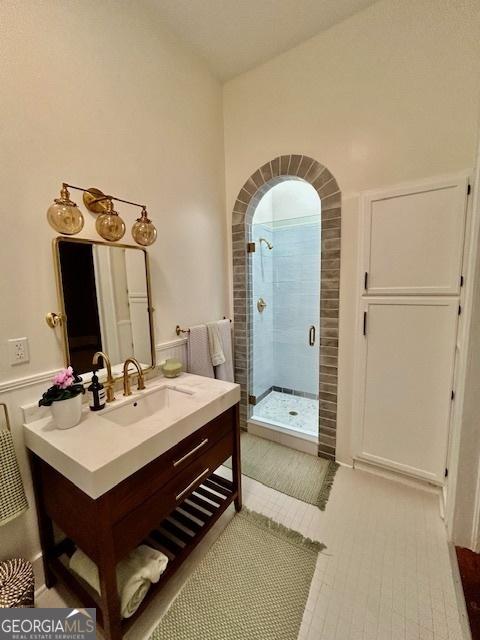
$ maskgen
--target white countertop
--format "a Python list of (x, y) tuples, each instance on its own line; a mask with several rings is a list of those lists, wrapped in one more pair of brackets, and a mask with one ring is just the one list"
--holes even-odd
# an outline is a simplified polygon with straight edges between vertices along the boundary
[[(56, 429), (51, 416), (24, 423), (24, 431), (26, 446), (94, 499), (100, 496), (175, 445), (190, 434), (240, 401), (240, 385), (185, 373), (174, 379), (161, 377), (149, 380), (145, 391), (134, 391), (132, 395), (126, 398), (118, 391), (116, 400), (101, 411), (93, 412), (85, 405), (80, 424), (73, 428), (65, 430)], [(165, 387), (187, 391), (185, 402), (175, 406), (175, 410), (162, 411), (137, 424), (122, 426), (108, 419), (108, 413)]]

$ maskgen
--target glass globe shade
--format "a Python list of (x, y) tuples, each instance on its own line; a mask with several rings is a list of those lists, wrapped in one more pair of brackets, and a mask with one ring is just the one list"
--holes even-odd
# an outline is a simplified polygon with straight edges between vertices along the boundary
[(98, 216), (96, 223), (96, 229), (100, 236), (106, 240), (112, 242), (118, 241), (124, 236), (126, 229), (125, 225), (122, 219), (115, 211), (110, 211)]
[(157, 235), (157, 231), (154, 225), (148, 217), (146, 210), (143, 210), (141, 217), (137, 219), (132, 228), (132, 236), (137, 243), (142, 246), (149, 246), (155, 242)]
[(63, 186), (61, 193), (61, 197), (55, 200), (49, 208), (47, 212), (47, 219), (52, 228), (58, 232), (67, 235), (74, 235), (81, 231), (84, 225), (84, 219), (82, 214), (75, 203), (70, 200), (68, 190)]

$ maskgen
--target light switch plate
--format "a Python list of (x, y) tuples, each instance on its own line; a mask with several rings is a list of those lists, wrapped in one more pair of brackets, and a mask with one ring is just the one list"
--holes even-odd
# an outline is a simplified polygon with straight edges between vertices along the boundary
[(8, 340), (9, 354), (9, 361), (11, 366), (27, 363), (29, 362), (29, 352), (28, 337), (22, 337)]

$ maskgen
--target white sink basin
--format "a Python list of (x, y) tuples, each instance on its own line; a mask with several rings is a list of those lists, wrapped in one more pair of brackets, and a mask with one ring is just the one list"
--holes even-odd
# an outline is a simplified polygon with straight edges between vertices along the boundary
[(142, 391), (135, 390), (131, 396), (125, 397), (117, 392), (117, 399), (101, 411), (93, 412), (84, 406), (81, 423), (72, 429), (60, 430), (55, 428), (49, 409), (32, 407), (32, 419), (24, 423), (24, 434), (27, 447), (93, 498), (97, 498), (127, 477), (165, 452), (199, 428), (238, 402), (240, 398), (240, 387), (236, 384), (184, 373), (174, 381), (160, 378), (147, 382), (148, 388)]
[(167, 385), (150, 391), (140, 396), (134, 396), (128, 403), (118, 407), (113, 407), (106, 412), (102, 413), (102, 418), (119, 426), (126, 427), (133, 427), (146, 422), (154, 416), (158, 420), (165, 418), (167, 414), (172, 419), (185, 413), (186, 406), (189, 402), (192, 403), (193, 391)]

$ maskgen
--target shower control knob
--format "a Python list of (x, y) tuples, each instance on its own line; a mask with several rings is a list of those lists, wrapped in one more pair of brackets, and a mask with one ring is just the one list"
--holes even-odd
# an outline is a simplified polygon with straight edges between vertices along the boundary
[(262, 313), (267, 306), (267, 303), (265, 302), (263, 298), (259, 298), (257, 302), (257, 308), (260, 313)]

